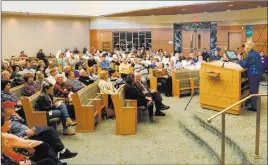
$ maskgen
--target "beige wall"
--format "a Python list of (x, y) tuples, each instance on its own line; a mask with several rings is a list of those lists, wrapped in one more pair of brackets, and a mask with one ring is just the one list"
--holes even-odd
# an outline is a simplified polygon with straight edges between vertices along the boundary
[(75, 46), (80, 50), (84, 47), (89, 47), (89, 20), (86, 18), (72, 18), (41, 16), (29, 16), (7, 15), (2, 15), (2, 58), (8, 58), (13, 55), (18, 56), (21, 50), (24, 50), (28, 56), (35, 56), (39, 49), (39, 48), (43, 48), (45, 54), (49, 54), (49, 52), (54, 52), (65, 49), (67, 47), (72, 50)]

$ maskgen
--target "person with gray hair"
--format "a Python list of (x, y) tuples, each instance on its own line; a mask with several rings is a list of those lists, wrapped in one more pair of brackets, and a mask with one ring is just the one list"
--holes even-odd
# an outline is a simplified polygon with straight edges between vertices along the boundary
[(142, 63), (141, 59), (140, 58), (136, 58), (135, 61), (134, 72), (136, 73), (140, 73), (142, 77), (142, 82), (147, 85), (149, 83), (147, 82), (149, 79), (149, 74), (148, 69), (149, 65), (146, 63)]
[(163, 99), (161, 95), (157, 90), (153, 89), (154, 90), (149, 89), (147, 85), (142, 82), (141, 79), (142, 78), (141, 74), (136, 72), (134, 75), (135, 77), (134, 85), (145, 95), (148, 97), (152, 98), (152, 99), (155, 103), (156, 113), (155, 111), (155, 116), (165, 116), (165, 113), (161, 112), (161, 110), (166, 110), (170, 108), (170, 107), (163, 104), (162, 101)]

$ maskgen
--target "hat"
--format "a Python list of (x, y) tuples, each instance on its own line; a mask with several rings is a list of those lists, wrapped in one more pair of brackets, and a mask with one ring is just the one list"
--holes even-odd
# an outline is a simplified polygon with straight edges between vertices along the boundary
[(9, 101), (5, 101), (4, 103), (3, 101), (1, 107), (5, 109), (6, 108), (11, 107), (15, 107), (16, 105), (16, 103), (14, 102)]

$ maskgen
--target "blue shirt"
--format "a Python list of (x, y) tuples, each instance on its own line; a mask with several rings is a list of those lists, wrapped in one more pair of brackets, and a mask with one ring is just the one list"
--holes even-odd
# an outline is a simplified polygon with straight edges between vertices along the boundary
[(149, 68), (155, 69), (156, 67), (157, 66), (152, 64), (148, 66), (150, 67)]
[(103, 69), (109, 68), (110, 67), (110, 63), (109, 62), (105, 60), (105, 61), (100, 62), (100, 67)]
[(248, 76), (255, 75), (261, 75), (263, 74), (263, 70), (262, 66), (261, 57), (259, 53), (258, 53), (254, 50), (250, 52), (249, 52), (245, 60), (244, 61), (240, 60), (239, 63), (241, 67), (246, 68), (247, 68), (247, 72)]

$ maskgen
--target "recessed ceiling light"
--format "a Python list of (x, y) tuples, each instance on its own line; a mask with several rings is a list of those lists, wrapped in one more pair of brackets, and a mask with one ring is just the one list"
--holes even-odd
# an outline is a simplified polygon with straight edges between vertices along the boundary
[(260, 8), (262, 6), (257, 6), (257, 8)]
[(183, 8), (182, 10), (184, 11), (187, 10)]
[(226, 11), (230, 11), (232, 10), (228, 10)]
[(233, 4), (229, 4), (229, 7), (235, 6)]

